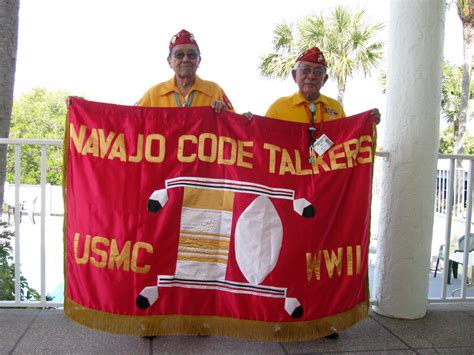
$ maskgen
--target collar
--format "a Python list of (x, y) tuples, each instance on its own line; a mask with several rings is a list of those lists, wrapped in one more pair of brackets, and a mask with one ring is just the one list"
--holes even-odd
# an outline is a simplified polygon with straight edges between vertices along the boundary
[[(293, 96), (292, 101), (294, 106), (298, 106), (306, 103), (309, 104), (310, 102), (304, 98), (300, 91), (297, 91)], [(328, 102), (326, 96), (325, 96), (320, 93), (318, 97), (314, 102), (316, 103), (320, 102), (324, 104), (326, 107), (328, 104)]]
[[(173, 76), (171, 79), (163, 83), (159, 90), (159, 94), (163, 96), (164, 95), (174, 92), (178, 92), (179, 94), (179, 90), (176, 84), (176, 76)], [(201, 79), (196, 75), (195, 83), (192, 86), (189, 92), (195, 91), (199, 91), (209, 96), (212, 96), (212, 91), (209, 90), (208, 86), (205, 81)]]

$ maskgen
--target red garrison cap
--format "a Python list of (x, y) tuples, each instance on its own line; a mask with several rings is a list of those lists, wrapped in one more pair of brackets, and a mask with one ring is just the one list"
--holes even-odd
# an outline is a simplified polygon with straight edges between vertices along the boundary
[(301, 61), (304, 61), (322, 65), (327, 67), (327, 63), (326, 62), (323, 54), (318, 47), (313, 47), (300, 54), (297, 58), (295, 63), (297, 63)]
[(186, 30), (183, 29), (178, 33), (172, 37), (170, 41), (169, 46), (170, 52), (176, 45), (185, 44), (192, 44), (196, 45), (199, 49), (197, 42), (195, 40), (194, 35)]

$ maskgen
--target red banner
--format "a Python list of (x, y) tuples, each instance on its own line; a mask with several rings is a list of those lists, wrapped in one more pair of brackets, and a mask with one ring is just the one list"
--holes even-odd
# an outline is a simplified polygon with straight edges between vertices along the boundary
[(285, 122), (256, 116), (251, 122), (241, 115), (228, 112), (217, 114), (210, 108), (141, 108), (98, 103), (72, 98), (69, 107), (65, 160), (65, 191), (66, 315), (89, 327), (118, 333), (142, 336), (184, 334), (220, 335), (282, 341), (309, 339), (340, 331), (368, 316), (368, 254), (372, 166), (375, 148), (373, 123), (365, 113), (316, 126), (316, 138), (326, 135), (333, 143), (326, 152), (310, 157), (308, 125)]

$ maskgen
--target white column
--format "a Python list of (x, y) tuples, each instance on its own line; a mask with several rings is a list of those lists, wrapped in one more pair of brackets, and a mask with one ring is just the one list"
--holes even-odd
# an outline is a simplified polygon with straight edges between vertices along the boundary
[(445, 8), (445, 0), (390, 0), (387, 50), (387, 104), (385, 122), (384, 150), (389, 151), (389, 160), (383, 165), (384, 175), (382, 185), (374, 295), (377, 303), (373, 308), (376, 313), (396, 318), (413, 319), (423, 317), (426, 311), (429, 276), (430, 251), (434, 211), (435, 182), (439, 129), (440, 104)]

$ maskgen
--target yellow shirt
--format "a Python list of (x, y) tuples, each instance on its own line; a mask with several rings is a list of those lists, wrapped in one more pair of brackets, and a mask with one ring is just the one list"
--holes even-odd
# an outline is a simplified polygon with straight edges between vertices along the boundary
[[(304, 123), (311, 123), (311, 113), (309, 110), (309, 102), (298, 92), (290, 96), (282, 97), (276, 100), (269, 108), (265, 116), (286, 121)], [(342, 107), (338, 101), (320, 94), (315, 103), (316, 107), (315, 122), (321, 122), (321, 116), (323, 121), (327, 121), (346, 117), (346, 116)]]
[(167, 81), (158, 84), (149, 89), (142, 97), (138, 104), (139, 106), (152, 107), (177, 107), (190, 106), (194, 107), (205, 106), (210, 106), (213, 100), (217, 100), (225, 102), (231, 111), (234, 111), (232, 105), (222, 89), (214, 82), (202, 80), (197, 75), (195, 82), (191, 88), (187, 97), (184, 97), (176, 86), (175, 77), (174, 77)]

